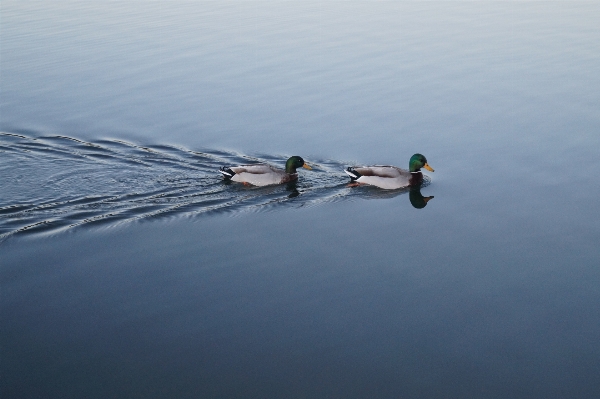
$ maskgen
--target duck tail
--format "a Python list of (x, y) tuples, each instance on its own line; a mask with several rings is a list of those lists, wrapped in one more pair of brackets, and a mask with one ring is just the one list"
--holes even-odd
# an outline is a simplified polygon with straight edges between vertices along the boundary
[(224, 166), (220, 168), (219, 171), (223, 176), (225, 180), (231, 180), (231, 178), (235, 175), (235, 171), (234, 173), (229, 167), (227, 167)]
[(362, 175), (355, 170), (354, 168), (350, 167), (344, 170), (344, 172), (349, 175), (352, 181), (354, 181), (360, 178)]

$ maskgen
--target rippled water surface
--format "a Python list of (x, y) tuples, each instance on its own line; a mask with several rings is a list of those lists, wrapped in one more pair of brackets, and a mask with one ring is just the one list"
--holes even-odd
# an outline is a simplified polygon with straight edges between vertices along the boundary
[[(350, 192), (343, 170), (344, 163), (332, 161), (311, 162), (313, 169), (307, 176), (302, 176), (301, 182), (263, 188), (245, 186), (222, 181), (218, 172), (220, 166), (265, 162), (284, 168), (287, 157), (251, 157), (231, 152), (217, 151), (193, 151), (173, 146), (160, 146), (144, 147), (118, 140), (104, 140), (93, 143), (62, 136), (36, 138), (3, 132), (0, 143), (7, 167), (2, 180), (4, 188), (5, 206), (1, 208), (0, 229), (3, 239), (14, 234), (61, 230), (92, 223), (110, 223), (177, 214), (191, 215), (215, 211), (267, 210), (275, 205), (288, 202), (296, 207), (343, 198)], [(354, 191), (356, 195), (392, 196), (408, 192), (401, 190), (383, 192), (365, 187)]]
[[(1, 316), (0, 397), (5, 398), (169, 398), (596, 398), (600, 396), (600, 184), (600, 5), (580, 2), (550, 3), (351, 3), (163, 2), (2, 2), (0, 32), (0, 252)], [(421, 190), (382, 190), (371, 187), (348, 187), (347, 165), (390, 164), (406, 168), (411, 154), (423, 153), (433, 168)], [(301, 155), (314, 169), (300, 171), (297, 183), (259, 188), (224, 182), (217, 171), (220, 166), (263, 162), (282, 167), (290, 155)]]

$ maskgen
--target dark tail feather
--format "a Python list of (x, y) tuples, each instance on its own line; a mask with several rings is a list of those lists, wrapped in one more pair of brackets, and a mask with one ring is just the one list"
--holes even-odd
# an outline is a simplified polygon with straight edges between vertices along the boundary
[(234, 173), (229, 167), (227, 167), (224, 166), (219, 169), (219, 172), (223, 175), (224, 179), (229, 180), (235, 175), (235, 171)]
[(345, 170), (344, 170), (350, 177), (352, 181), (354, 181), (360, 178), (362, 175), (355, 170), (351, 167), (349, 167)]

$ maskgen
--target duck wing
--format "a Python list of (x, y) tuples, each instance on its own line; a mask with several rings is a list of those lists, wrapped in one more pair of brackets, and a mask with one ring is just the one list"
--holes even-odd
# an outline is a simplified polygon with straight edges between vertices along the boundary
[(386, 189), (396, 189), (406, 187), (410, 185), (411, 172), (394, 166), (374, 165), (376, 166), (367, 166), (350, 168), (345, 172), (351, 176), (353, 180), (359, 183), (371, 185)]
[(267, 164), (253, 164), (249, 165), (242, 165), (229, 168), (235, 173), (230, 179), (238, 182), (249, 183), (256, 186), (263, 186), (275, 184), (279, 184), (290, 179), (291, 175), (289, 175), (283, 170), (279, 169)]
[(237, 174), (244, 173), (257, 174), (261, 174), (276, 173), (280, 171), (272, 166), (267, 164), (251, 164), (247, 165), (242, 165), (229, 168)]
[(410, 172), (394, 166), (378, 165), (370, 166), (356, 167), (352, 168), (361, 175), (364, 176), (374, 177), (391, 178), (397, 178), (402, 176), (406, 176), (410, 177)]

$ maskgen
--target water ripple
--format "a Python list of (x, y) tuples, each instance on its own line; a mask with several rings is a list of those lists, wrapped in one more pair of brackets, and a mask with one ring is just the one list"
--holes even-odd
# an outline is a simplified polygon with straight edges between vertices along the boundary
[(235, 214), (242, 212), (266, 212), (282, 206), (305, 207), (352, 198), (385, 198), (403, 194), (406, 190), (386, 192), (369, 187), (347, 188), (348, 180), (342, 169), (353, 162), (304, 158), (313, 166), (313, 171), (303, 171), (298, 182), (285, 185), (262, 187), (250, 187), (223, 181), (217, 171), (220, 166), (258, 162), (266, 162), (283, 167), (289, 155), (264, 154), (253, 156), (219, 150), (196, 151), (171, 145), (142, 146), (120, 140), (101, 140), (89, 142), (70, 137), (56, 136), (37, 137), (11, 133), (0, 132), (0, 187), (0, 241), (14, 234), (50, 232), (86, 225), (113, 223), (186, 214), (193, 215), (220, 212)]

